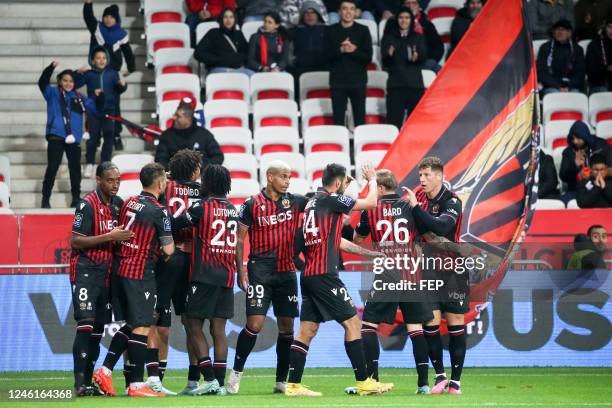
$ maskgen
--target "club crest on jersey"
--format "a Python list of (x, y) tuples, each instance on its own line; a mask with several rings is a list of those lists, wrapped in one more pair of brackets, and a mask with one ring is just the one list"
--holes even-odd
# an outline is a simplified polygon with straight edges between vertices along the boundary
[(440, 211), (440, 207), (439, 204), (434, 204), (432, 207), (432, 211), (431, 209), (432, 214), (437, 215), (438, 215)]
[(81, 304), (80, 302), (79, 308), (80, 306), (80, 310), (86, 310), (87, 305), (85, 304), (87, 303), (82, 302)]
[(290, 200), (286, 198), (284, 198), (281, 203), (284, 208), (286, 209), (290, 207)]
[(82, 224), (82, 221), (83, 217), (81, 213), (75, 215), (74, 224), (73, 224), (75, 228), (80, 228)]

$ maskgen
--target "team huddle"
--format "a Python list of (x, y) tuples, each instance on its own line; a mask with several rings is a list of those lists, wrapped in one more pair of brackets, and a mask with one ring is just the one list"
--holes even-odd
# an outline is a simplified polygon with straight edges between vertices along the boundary
[[(189, 364), (187, 383), (180, 395), (238, 394), (245, 366), (271, 305), (278, 325), (276, 379), (273, 392), (292, 396), (321, 396), (301, 383), (309, 347), (321, 323), (335, 319), (344, 329), (345, 348), (355, 375), (356, 384), (344, 391), (360, 395), (380, 394), (393, 390), (394, 384), (380, 382), (378, 370), (379, 346), (377, 331), (379, 323), (394, 323), (399, 308), (412, 344), (418, 379), (416, 394), (461, 394), (460, 379), (466, 347), (464, 314), (469, 310), (468, 301), (386, 299), (380, 291), (370, 290), (361, 319), (351, 297), (339, 276), (340, 250), (372, 259), (415, 251), (415, 242), (457, 241), (461, 223), (461, 201), (443, 185), (443, 163), (433, 156), (419, 163), (420, 190), (416, 193), (402, 186), (405, 198), (397, 194), (398, 182), (390, 170), (374, 170), (367, 164), (360, 170), (368, 185), (368, 195), (358, 200), (343, 194), (352, 180), (343, 165), (327, 164), (322, 176), (322, 186), (310, 197), (288, 193), (292, 169), (283, 161), (272, 161), (266, 171), (266, 187), (236, 208), (227, 198), (232, 186), (229, 171), (219, 164), (202, 167), (199, 153), (183, 149), (173, 156), (166, 169), (155, 162), (142, 167), (140, 176), (143, 192), (124, 201), (117, 196), (121, 174), (112, 162), (103, 162), (96, 170), (97, 187), (78, 203), (72, 228), (70, 274), (74, 312), (77, 328), (73, 348), (75, 387), (79, 396), (116, 395), (111, 374), (123, 354), (126, 393), (130, 396), (159, 397), (177, 394), (164, 387), (172, 309), (179, 316), (186, 333)], [(246, 324), (238, 336), (233, 366), (226, 381), (228, 346), (225, 323), (234, 316), (234, 284), (246, 293)], [(114, 335), (101, 368), (94, 373), (105, 323), (126, 322)], [(444, 371), (440, 325), (442, 315), (447, 321), (452, 369), (450, 380)], [(360, 212), (360, 220), (351, 237), (345, 238), (343, 230), (350, 212)], [(297, 260), (302, 253), (305, 260), (300, 276), (301, 306), (298, 302)], [(435, 383), (430, 389), (428, 379), (429, 359), (436, 371)], [(210, 325), (213, 355), (202, 327), (207, 319)], [(247, 233), (250, 247), (246, 269), (243, 263)], [(373, 250), (356, 245), (370, 236)], [(300, 317), (299, 332), (294, 336), (294, 319)], [(389, 274), (386, 279), (402, 279), (402, 272)], [(453, 274), (455, 278), (468, 280), (466, 276)]]

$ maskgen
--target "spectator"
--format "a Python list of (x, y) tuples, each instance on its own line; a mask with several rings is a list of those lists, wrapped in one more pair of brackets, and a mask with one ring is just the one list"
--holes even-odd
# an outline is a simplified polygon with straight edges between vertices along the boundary
[(608, 92), (612, 91), (612, 13), (607, 19), (604, 26), (598, 36), (591, 41), (587, 49), (586, 62), (586, 68), (590, 93), (604, 92)]
[(459, 9), (451, 25), (451, 30), (450, 34), (451, 40), (448, 56), (449, 57), (469, 28), (481, 11), (487, 0), (466, 0), (463, 8)]
[(174, 121), (173, 126), (165, 130), (160, 137), (156, 150), (155, 157), (155, 161), (167, 167), (167, 165), (173, 155), (181, 149), (192, 149), (201, 152), (202, 156), (202, 168), (209, 164), (222, 164), (224, 156), (217, 141), (214, 138), (213, 134), (205, 128), (197, 126), (193, 117), (194, 113), (193, 107), (187, 103), (181, 102), (178, 107), (174, 117)]
[(200, 22), (218, 20), (224, 10), (227, 9), (236, 10), (236, 4), (235, 0), (185, 0), (187, 10), (186, 23), (190, 27), (191, 43), (192, 48), (195, 48), (196, 42), (196, 28)]
[(572, 41), (572, 27), (570, 22), (566, 20), (560, 20), (552, 26), (551, 30), (553, 38), (540, 47), (537, 58), (537, 70), (538, 78), (543, 87), (542, 94), (545, 95), (550, 93), (563, 92), (580, 92), (584, 87), (584, 80), (586, 72), (584, 55), (582, 48)]
[[(341, 18), (340, 13), (339, 13), (341, 5), (344, 2), (341, 0), (323, 0), (329, 15), (328, 22), (331, 25), (340, 22)], [(368, 0), (355, 0), (353, 2), (356, 8), (355, 11), (355, 19), (363, 19), (368, 20), (375, 21), (374, 16), (369, 9), (369, 5)]]
[(538, 199), (559, 199), (558, 180), (553, 158), (542, 150), (540, 150), (540, 165), (538, 174), (539, 178), (538, 191)]
[(600, 29), (606, 22), (607, 16), (612, 16), (612, 2), (608, 0), (579, 0), (574, 7), (574, 13), (576, 25), (576, 30), (575, 37), (577, 41), (596, 38)]
[(377, 21), (385, 20), (389, 20), (390, 18), (395, 17), (401, 5), (401, 0), (370, 0), (371, 8)]
[(444, 45), (433, 23), (430, 21), (417, 0), (405, 0), (403, 5), (411, 10), (414, 17), (414, 31), (425, 36), (427, 51), (427, 60), (424, 61), (423, 68), (431, 70), (437, 73), (441, 70), (441, 66), (439, 64), (444, 55)]
[(570, 129), (567, 138), (568, 145), (563, 152), (560, 173), (560, 177), (563, 182), (567, 183), (567, 192), (562, 199), (567, 202), (574, 198), (578, 182), (588, 175), (589, 158), (595, 154), (601, 154), (608, 159), (608, 165), (612, 160), (612, 149), (609, 148), (605, 140), (592, 135), (587, 125), (581, 121), (576, 121)]
[(284, 0), (281, 6), (279, 13), (281, 17), (281, 21), (283, 26), (289, 29), (293, 28), (299, 25), (303, 25), (307, 24), (303, 20), (303, 14), (308, 10), (314, 10), (317, 14), (318, 20), (315, 24), (327, 24), (328, 16), (325, 6), (321, 0)]
[(264, 21), (265, 14), (268, 12), (277, 12), (280, 8), (281, 4), (283, 0), (237, 0), (237, 4), (239, 8), (244, 14), (243, 23), (254, 21)]
[(80, 144), (83, 134), (83, 116), (86, 111), (92, 114), (97, 112), (96, 105), (100, 108), (104, 101), (104, 95), (99, 92), (95, 92), (96, 96), (95, 100), (81, 96), (75, 89), (73, 72), (69, 70), (64, 70), (57, 75), (58, 86), (50, 86), (50, 77), (59, 62), (53, 61), (48, 67), (44, 69), (39, 80), (38, 85), (47, 103), (47, 122), (46, 126), (47, 152), (47, 158), (48, 162), (44, 177), (41, 208), (50, 208), (50, 198), (56, 175), (65, 151), (68, 162), (72, 196), (71, 207), (75, 207), (79, 201), (81, 176), (80, 161), (81, 153)]
[(600, 154), (595, 154), (590, 159), (590, 172), (589, 176), (578, 183), (576, 197), (579, 208), (612, 208), (612, 179), (607, 172), (609, 168), (607, 162), (606, 157)]
[(589, 227), (587, 234), (593, 246), (594, 250), (592, 253), (586, 255), (583, 259), (582, 263), (583, 269), (608, 269), (604, 259), (604, 255), (607, 250), (607, 231), (604, 226), (596, 224)]
[(545, 39), (548, 37), (549, 29), (552, 25), (561, 20), (567, 20), (573, 25), (574, 19), (573, 0), (532, 0), (527, 3), (527, 9), (529, 24), (533, 39)]
[(583, 258), (588, 255), (594, 252), (594, 247), (593, 243), (590, 238), (587, 234), (577, 234), (574, 239), (573, 247), (574, 251), (568, 262), (566, 269), (569, 270), (583, 270)]
[(330, 65), (330, 83), (333, 116), (335, 125), (344, 125), (347, 102), (350, 98), (354, 119), (356, 126), (363, 124), (365, 120), (365, 107), (367, 76), (367, 66), (372, 58), (372, 40), (368, 28), (355, 22), (356, 5), (354, 1), (348, 0), (343, 0), (340, 5), (340, 22), (327, 27), (324, 45), (326, 54)]
[(292, 66), (290, 70), (294, 76), (297, 84), (299, 83), (299, 77), (303, 72), (324, 71), (329, 70), (323, 47), (326, 28), (323, 19), (320, 6), (317, 2), (311, 1), (305, 1), (300, 10), (300, 23), (298, 27), (292, 29), (291, 34), (295, 58)]
[(284, 27), (280, 26), (280, 16), (276, 11), (266, 12), (264, 19), (264, 23), (260, 30), (252, 36), (249, 42), (248, 60), (247, 61), (248, 68), (258, 72), (278, 72), (286, 70), (289, 62), (289, 41)]
[(197, 45), (194, 52), (194, 56), (197, 61), (204, 63), (209, 74), (213, 73), (228, 72), (241, 72), (251, 76), (254, 72), (246, 67), (246, 63), (248, 52), (248, 45), (242, 32), (237, 29), (235, 12), (231, 9), (225, 9), (219, 17), (219, 28), (214, 28), (208, 31)]
[(90, 137), (87, 141), (86, 162), (84, 177), (90, 178), (94, 175), (95, 159), (95, 153), (102, 137), (103, 141), (101, 156), (101, 162), (110, 161), (112, 157), (113, 146), (115, 137), (115, 122), (105, 118), (105, 114), (114, 115), (118, 110), (119, 96), (128, 88), (125, 80), (121, 79), (117, 71), (109, 67), (109, 55), (104, 47), (97, 47), (93, 53), (92, 69), (86, 66), (81, 68), (75, 75), (75, 87), (79, 88), (85, 84), (89, 98), (95, 98), (96, 92), (104, 94), (104, 107), (96, 114), (88, 115), (88, 121)]
[(381, 47), (383, 65), (388, 72), (386, 104), (387, 114), (387, 122), (401, 129), (405, 117), (407, 118), (418, 103), (424, 92), (424, 85), (421, 70), (421, 63), (427, 59), (426, 43), (424, 36), (415, 32), (414, 17), (409, 8), (401, 8), (397, 14), (397, 18), (394, 22), (392, 28), (386, 32), (382, 40)]

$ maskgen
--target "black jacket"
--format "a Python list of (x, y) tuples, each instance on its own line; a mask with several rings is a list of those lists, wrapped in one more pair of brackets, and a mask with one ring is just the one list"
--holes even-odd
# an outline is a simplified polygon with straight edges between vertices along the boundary
[(166, 166), (173, 155), (178, 151), (182, 149), (191, 149), (196, 150), (202, 153), (202, 158), (203, 166), (210, 164), (223, 164), (224, 156), (218, 143), (211, 132), (204, 128), (197, 126), (194, 119), (192, 126), (186, 129), (179, 129), (172, 127), (165, 130), (161, 136), (155, 154), (155, 161)]
[(605, 180), (606, 185), (605, 190), (595, 185), (591, 179), (586, 179), (578, 183), (576, 199), (579, 207), (582, 208), (612, 208), (612, 178), (608, 176)]
[(293, 66), (301, 72), (322, 71), (328, 70), (327, 60), (326, 59), (323, 45), (326, 30), (326, 26), (322, 24), (312, 26), (301, 25), (295, 28), (291, 31), (295, 58)]
[(538, 193), (538, 198), (543, 199), (553, 199), (559, 197), (558, 183), (558, 179), (552, 156), (546, 154), (542, 151), (540, 151), (540, 159)]
[[(329, 62), (330, 70), (330, 81), (329, 83), (331, 88), (353, 88), (364, 87), (367, 82), (367, 65), (371, 62), (372, 56), (372, 41), (369, 30), (366, 26), (356, 23), (345, 29), (340, 22), (327, 27), (324, 46), (326, 55)], [(358, 47), (353, 53), (343, 53), (340, 51), (341, 43), (348, 38)]]
[[(247, 67), (255, 71), (262, 71), (264, 67), (270, 67), (275, 63), (282, 71), (286, 70), (289, 62), (289, 40), (279, 32), (273, 33), (262, 32), (261, 30), (251, 36), (249, 43), (247, 63)], [(261, 43), (262, 37), (265, 38), (267, 49), (267, 62), (262, 61), (262, 48)]]
[(470, 15), (467, 6), (458, 10), (456, 15), (452, 22), (451, 27), (450, 35), (451, 39), (450, 48), (448, 54), (449, 57), (467, 31), (474, 20)]
[[(421, 72), (421, 65), (427, 58), (427, 51), (425, 37), (410, 30), (406, 37), (401, 36), (398, 28), (387, 32), (384, 36), (381, 44), (382, 60), (384, 68), (390, 73), (387, 82), (387, 88), (401, 87), (424, 88), (423, 78)], [(415, 63), (409, 58), (409, 54), (415, 51), (418, 53), (418, 58)], [(388, 55), (391, 47), (394, 47), (394, 52), (392, 56)]]
[[(542, 84), (544, 88), (558, 88), (562, 86), (567, 86), (572, 89), (582, 90), (584, 87), (584, 80), (586, 73), (585, 61), (582, 47), (574, 43), (569, 42), (564, 44), (551, 40), (542, 45), (538, 52), (537, 61), (537, 71), (538, 79)], [(553, 48), (551, 54), (551, 46)], [(552, 59), (550, 60), (552, 53)]]
[[(205, 64), (207, 71), (219, 67), (223, 67), (236, 69), (245, 67), (248, 53), (248, 45), (242, 32), (237, 30), (228, 30), (224, 28), (214, 28), (207, 32), (197, 45), (194, 52), (194, 59)], [(228, 37), (235, 46), (231, 46)]]
[(423, 34), (425, 37), (427, 46), (428, 58), (432, 59), (438, 62), (441, 60), (444, 55), (444, 46), (439, 34), (437, 30), (433, 24), (428, 18), (424, 12), (420, 12), (417, 18), (418, 22), (422, 28)]
[[(586, 58), (586, 68), (588, 79), (589, 87), (602, 86), (607, 86), (609, 91), (612, 89), (612, 73), (607, 69), (612, 63), (612, 39), (609, 39), (605, 34), (600, 36), (596, 36), (590, 43), (587, 49)], [(604, 51), (605, 53), (605, 60), (607, 64), (604, 64)]]

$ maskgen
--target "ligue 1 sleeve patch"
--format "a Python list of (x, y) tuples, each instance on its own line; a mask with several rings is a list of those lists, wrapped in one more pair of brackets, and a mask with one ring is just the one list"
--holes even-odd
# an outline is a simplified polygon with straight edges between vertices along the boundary
[(163, 219), (163, 227), (165, 232), (170, 232), (172, 231), (170, 218), (166, 217), (164, 218)]
[(342, 203), (347, 206), (352, 206), (354, 202), (354, 200), (348, 196), (340, 195), (338, 196), (338, 200)]
[(82, 224), (83, 216), (81, 213), (77, 213), (75, 216), (73, 226), (75, 228), (80, 228)]

